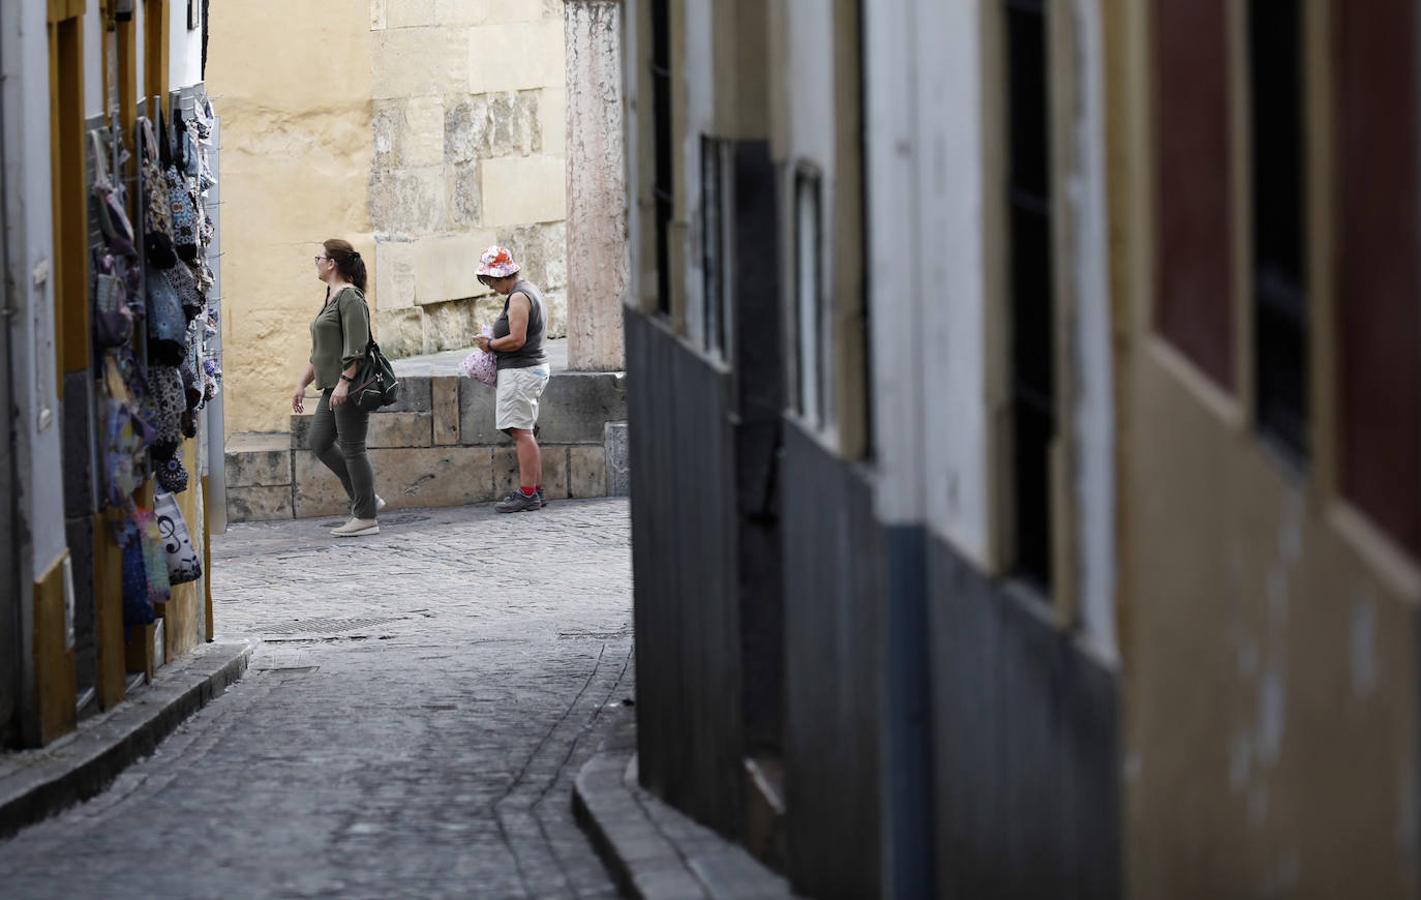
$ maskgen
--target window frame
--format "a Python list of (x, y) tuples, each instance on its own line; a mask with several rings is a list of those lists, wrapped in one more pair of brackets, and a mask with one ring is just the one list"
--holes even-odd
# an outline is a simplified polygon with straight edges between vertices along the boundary
[[(820, 435), (833, 437), (836, 419), (832, 381), (832, 314), (829, 308), (830, 294), (826, 276), (824, 179), (821, 170), (809, 162), (802, 162), (793, 169), (790, 222), (792, 251), (791, 333), (793, 369), (790, 380), (794, 388), (791, 397), (792, 411), (804, 425)], [(810, 203), (812, 235), (805, 235), (805, 203)], [(806, 294), (805, 277), (812, 273), (813, 285)], [(812, 259), (805, 259), (806, 248), (811, 248)], [(813, 319), (806, 328), (806, 315)], [(812, 393), (806, 389), (811, 384)]]

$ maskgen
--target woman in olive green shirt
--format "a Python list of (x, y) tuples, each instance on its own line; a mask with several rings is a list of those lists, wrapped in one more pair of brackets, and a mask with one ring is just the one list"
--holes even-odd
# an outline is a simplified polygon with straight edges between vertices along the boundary
[(315, 257), (318, 278), (327, 285), (327, 300), (311, 324), (312, 353), (291, 401), (294, 413), (303, 413), (306, 387), (313, 382), (322, 393), (310, 430), (310, 449), (340, 480), (351, 502), (351, 520), (331, 532), (337, 537), (354, 537), (379, 533), (377, 514), (383, 503), (375, 494), (373, 470), (365, 447), (369, 417), (346, 398), (370, 339), (369, 311), (364, 296), (367, 274), (359, 253), (346, 240), (332, 239), (323, 243), (323, 253)]

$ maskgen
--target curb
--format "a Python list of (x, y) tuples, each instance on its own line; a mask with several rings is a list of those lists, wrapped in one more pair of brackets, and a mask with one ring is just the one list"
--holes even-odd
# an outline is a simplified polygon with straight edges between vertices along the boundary
[(184, 721), (244, 675), (255, 645), (250, 641), (208, 644), (161, 672), (149, 687), (108, 712), (80, 725), (80, 730), (41, 750), (22, 751), (16, 756), (31, 756), (33, 764), (24, 764), (12, 776), (0, 778), (0, 839), (8, 838), (20, 830), (101, 793), (126, 767), (147, 756)]
[(637, 783), (637, 756), (626, 752), (606, 752), (595, 755), (582, 767), (575, 780), (572, 800), (574, 813), (625, 896), (645, 900), (686, 900), (690, 898), (790, 898), (794, 896), (785, 880), (756, 861), (744, 849), (697, 824), (643, 790)]

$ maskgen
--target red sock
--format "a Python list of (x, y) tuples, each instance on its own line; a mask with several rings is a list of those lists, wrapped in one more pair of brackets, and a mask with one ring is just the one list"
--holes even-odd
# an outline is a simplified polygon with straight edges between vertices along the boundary
[(534, 496), (536, 492), (534, 487), (526, 486), (521, 486), (520, 490), (525, 497), (530, 497)]

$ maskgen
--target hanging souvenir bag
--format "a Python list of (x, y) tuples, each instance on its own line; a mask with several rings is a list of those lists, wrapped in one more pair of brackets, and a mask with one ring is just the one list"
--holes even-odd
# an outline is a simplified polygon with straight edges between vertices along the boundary
[[(476, 348), (461, 362), (461, 368), (467, 376), (488, 386), (495, 386), (497, 381), (497, 372), (496, 357), (493, 353)], [(487, 326), (483, 326), (481, 333), (483, 337), (491, 337), (491, 329)]]
[(170, 250), (173, 231), (172, 213), (163, 166), (160, 161), (160, 146), (151, 122), (145, 119), (142, 124), (142, 174), (145, 192), (144, 201), (145, 212), (144, 217), (145, 242), (151, 241), (153, 235), (162, 235), (167, 239)]
[(197, 208), (193, 201), (191, 188), (186, 177), (182, 174), (186, 169), (185, 149), (186, 137), (180, 115), (175, 112), (171, 130), (176, 143), (174, 163), (167, 168), (166, 175), (174, 231), (173, 238), (175, 249), (180, 258), (189, 262), (195, 262), (198, 257), (198, 232), (199, 226)]
[(115, 253), (127, 255), (135, 252), (134, 232), (123, 203), (114, 186), (109, 173), (107, 158), (100, 131), (89, 131), (90, 151), (94, 158), (95, 176), (92, 188), (96, 203), (100, 229), (110, 250)]
[(167, 570), (172, 585), (178, 585), (198, 580), (202, 575), (201, 561), (192, 543), (183, 514), (172, 494), (164, 492), (156, 495), (155, 507), (158, 527), (166, 557)]
[(141, 532), (133, 522), (127, 522), (123, 527), (120, 539), (122, 550), (121, 557), (122, 579), (123, 623), (126, 628), (151, 624), (156, 616), (149, 594), (144, 554), (144, 543)]
[(147, 304), (147, 339), (150, 360), (161, 365), (174, 366), (181, 364), (187, 353), (186, 335), (188, 323), (183, 311), (181, 299), (168, 280), (159, 270), (149, 269), (145, 281)]
[(130, 341), (133, 331), (133, 316), (128, 303), (128, 296), (124, 280), (113, 274), (99, 273), (96, 278), (95, 317), (95, 339), (101, 347), (109, 348), (124, 346)]
[(198, 287), (196, 278), (191, 268), (184, 264), (173, 266), (163, 271), (163, 275), (178, 296), (185, 321), (190, 322), (202, 312), (205, 304)]
[(157, 518), (154, 511), (139, 509), (136, 516), (142, 535), (145, 573), (150, 601), (154, 606), (165, 604), (171, 597), (171, 581), (166, 558), (165, 548)]
[(169, 194), (169, 205), (173, 222), (173, 241), (176, 252), (180, 258), (189, 262), (196, 261), (198, 254), (198, 226), (196, 209), (193, 203), (184, 177), (180, 175), (177, 166), (172, 166), (167, 171), (166, 177)]

